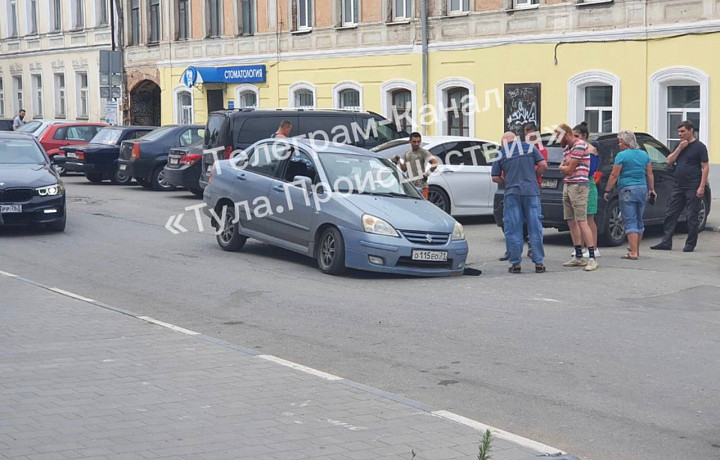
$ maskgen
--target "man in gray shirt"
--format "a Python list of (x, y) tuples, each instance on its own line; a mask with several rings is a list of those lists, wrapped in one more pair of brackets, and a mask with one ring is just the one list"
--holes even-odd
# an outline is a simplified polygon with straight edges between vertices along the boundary
[(13, 131), (17, 130), (25, 124), (23, 120), (26, 114), (26, 113), (25, 109), (20, 109), (18, 116), (16, 116), (13, 122)]
[[(429, 187), (427, 181), (427, 176), (437, 168), (440, 161), (427, 150), (421, 147), (422, 137), (418, 132), (412, 132), (409, 139), (411, 147), (404, 155), (403, 162), (399, 163), (400, 157), (396, 154), (391, 160), (393, 163), (398, 164), (402, 171), (407, 172), (408, 178), (414, 186), (421, 190), (424, 198), (427, 200), (429, 196)], [(425, 173), (428, 162), (430, 165), (429, 172)]]

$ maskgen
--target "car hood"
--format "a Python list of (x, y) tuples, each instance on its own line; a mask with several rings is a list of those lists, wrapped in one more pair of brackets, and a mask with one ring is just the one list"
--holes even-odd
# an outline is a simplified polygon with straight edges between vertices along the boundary
[(361, 211), (383, 219), (399, 230), (409, 230), (452, 233), (454, 228), (455, 220), (439, 208), (431, 203), (421, 199), (400, 198), (353, 194), (343, 197)]
[(23, 187), (31, 187), (31, 188), (51, 185), (59, 182), (57, 176), (53, 173), (48, 165), (10, 165), (2, 164), (0, 167), (0, 188)]

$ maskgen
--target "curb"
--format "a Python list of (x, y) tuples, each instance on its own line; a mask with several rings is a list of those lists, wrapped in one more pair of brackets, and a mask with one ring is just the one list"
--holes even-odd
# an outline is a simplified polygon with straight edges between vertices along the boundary
[(120, 308), (58, 288), (51, 287), (21, 276), (0, 270), (0, 275), (20, 281), (60, 295), (118, 313), (138, 319), (142, 321), (188, 335), (207, 342), (235, 350), (247, 355), (262, 359), (334, 382), (425, 412), (429, 415), (464, 425), (481, 433), (489, 430), (493, 436), (541, 453), (541, 457), (552, 457), (573, 460), (578, 459), (559, 449), (462, 416), (445, 410), (441, 410), (417, 401), (410, 399), (318, 370), (274, 356), (261, 353), (256, 350), (233, 344), (218, 338), (209, 336), (146, 316), (139, 315), (127, 310)]

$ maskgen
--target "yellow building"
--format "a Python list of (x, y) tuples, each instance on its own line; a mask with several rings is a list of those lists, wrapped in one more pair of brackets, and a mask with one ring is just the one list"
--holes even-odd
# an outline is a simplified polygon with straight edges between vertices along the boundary
[[(592, 131), (613, 132), (622, 129), (644, 131), (673, 146), (678, 121), (689, 119), (696, 123), (700, 139), (710, 147), (711, 163), (720, 164), (720, 140), (711, 130), (711, 120), (720, 120), (720, 103), (711, 107), (711, 97), (720, 98), (720, 61), (710, 57), (709, 50), (720, 50), (720, 3), (716, 1), (634, 0), (427, 0), (428, 22), (427, 74), (424, 80), (420, 0), (238, 0), (176, 0), (165, 5), (158, 31), (151, 32), (141, 13), (137, 27), (126, 19), (126, 35), (136, 27), (140, 43), (125, 48), (130, 99), (125, 106), (132, 119), (132, 93), (153, 84), (161, 102), (158, 114), (163, 123), (205, 121), (209, 110), (232, 107), (298, 107), (363, 109), (393, 117), (393, 111), (411, 110), (413, 128), (428, 134), (457, 134), (497, 140), (512, 124), (533, 119), (546, 131), (559, 123), (587, 121)], [(246, 66), (265, 66), (263, 82), (238, 83), (218, 77), (188, 86), (182, 82), (185, 69), (241, 69)], [(140, 42), (150, 36), (157, 37), (157, 43)]]

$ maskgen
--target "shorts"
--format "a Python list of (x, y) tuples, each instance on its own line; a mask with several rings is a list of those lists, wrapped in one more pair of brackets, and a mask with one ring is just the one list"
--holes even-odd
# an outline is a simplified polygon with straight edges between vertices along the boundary
[(598, 193), (597, 186), (592, 179), (589, 184), (589, 192), (587, 210), (587, 215), (593, 215), (597, 214), (598, 204)]
[(587, 216), (588, 200), (590, 188), (587, 184), (572, 184), (565, 183), (563, 189), (563, 212), (564, 220), (587, 221)]

